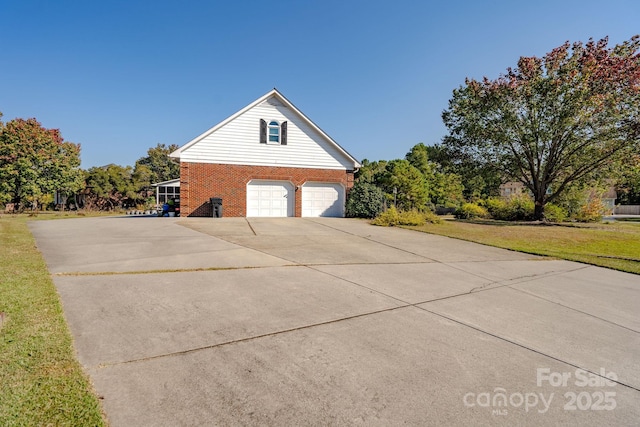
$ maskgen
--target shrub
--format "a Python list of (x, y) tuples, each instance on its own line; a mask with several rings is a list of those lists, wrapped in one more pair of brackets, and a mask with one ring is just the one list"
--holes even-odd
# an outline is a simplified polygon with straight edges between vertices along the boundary
[(525, 195), (519, 195), (521, 196), (511, 197), (508, 202), (509, 209), (514, 220), (531, 220), (534, 218), (535, 204), (533, 200), (529, 197)]
[(373, 225), (384, 226), (390, 226), (397, 225), (399, 221), (399, 213), (397, 209), (392, 206), (385, 211), (381, 213), (371, 222)]
[(492, 218), (497, 219), (501, 219), (509, 216), (507, 202), (505, 199), (497, 198), (489, 198), (483, 202), (488, 212)]
[(566, 220), (568, 216), (566, 210), (559, 206), (552, 204), (545, 205), (544, 214), (545, 220), (550, 221), (548, 222), (558, 223), (562, 222)]
[(575, 184), (571, 186), (558, 197), (554, 202), (565, 209), (569, 218), (581, 221), (599, 221), (601, 217), (610, 213), (612, 208), (607, 208), (601, 200), (603, 195), (608, 187), (608, 184), (604, 185), (598, 182), (588, 182)]
[(596, 222), (601, 221), (607, 210), (607, 209), (602, 200), (598, 197), (591, 197), (586, 204), (581, 207), (577, 214), (575, 219), (580, 222)]
[(438, 216), (431, 212), (427, 212), (423, 213), (416, 210), (404, 211), (398, 211), (395, 207), (391, 207), (376, 217), (372, 222), (373, 225), (384, 226), (394, 226), (398, 225), (417, 226), (425, 225), (427, 223), (441, 223), (442, 221)]
[(533, 219), (535, 207), (533, 200), (526, 195), (518, 195), (505, 200), (505, 199), (490, 198), (485, 203), (488, 210), (492, 218), (499, 220), (510, 221), (520, 221)]
[(401, 211), (399, 214), (398, 221), (397, 225), (420, 226), (426, 224), (426, 220), (424, 215), (416, 210), (412, 210), (408, 211)]
[(384, 198), (384, 194), (382, 190), (376, 186), (372, 184), (364, 182), (356, 182), (350, 191), (347, 199), (345, 213), (347, 217), (366, 218), (374, 218), (379, 215), (382, 210)]
[(465, 203), (455, 211), (454, 216), (459, 219), (485, 218), (489, 216), (489, 213), (486, 208), (473, 203)]
[(422, 213), (426, 223), (439, 224), (441, 224), (443, 221), (438, 215), (433, 212), (429, 211)]

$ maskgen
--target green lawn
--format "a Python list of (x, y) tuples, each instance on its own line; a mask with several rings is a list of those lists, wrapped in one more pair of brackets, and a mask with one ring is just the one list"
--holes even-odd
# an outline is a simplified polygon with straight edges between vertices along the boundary
[(442, 224), (429, 224), (418, 227), (406, 227), (424, 232), (447, 236), (527, 253), (543, 255), (601, 266), (633, 273), (640, 274), (640, 223), (634, 222), (587, 224), (548, 225), (542, 224), (513, 223), (493, 221), (476, 221), (447, 220)]
[(63, 315), (60, 301), (45, 264), (27, 227), (27, 215), (11, 216), (0, 216), (0, 319), (0, 392), (0, 426), (102, 426), (106, 424), (101, 409), (99, 401), (75, 357), (72, 339)]

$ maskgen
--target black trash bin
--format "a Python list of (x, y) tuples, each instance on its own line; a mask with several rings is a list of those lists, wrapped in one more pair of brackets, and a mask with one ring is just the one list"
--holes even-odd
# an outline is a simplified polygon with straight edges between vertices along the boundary
[(212, 217), (217, 218), (221, 218), (223, 214), (222, 209), (222, 198), (214, 197), (209, 199), (212, 207)]

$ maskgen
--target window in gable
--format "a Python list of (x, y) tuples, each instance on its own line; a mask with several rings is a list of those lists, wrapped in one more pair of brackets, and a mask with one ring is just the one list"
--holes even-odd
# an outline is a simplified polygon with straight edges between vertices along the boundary
[(260, 119), (260, 143), (265, 144), (268, 142), (274, 144), (287, 145), (287, 121), (282, 122), (281, 124), (274, 120), (271, 121), (267, 124), (266, 120)]
[(280, 127), (278, 122), (276, 121), (270, 121), (268, 125), (268, 141), (274, 143), (280, 143)]

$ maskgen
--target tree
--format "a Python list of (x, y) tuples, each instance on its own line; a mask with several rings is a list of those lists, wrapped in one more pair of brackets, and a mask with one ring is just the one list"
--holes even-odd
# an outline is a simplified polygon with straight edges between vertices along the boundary
[(610, 49), (606, 38), (596, 42), (564, 44), (542, 57), (521, 57), (517, 66), (495, 80), (485, 78), (481, 81), (467, 79), (464, 85), (454, 91), (447, 110), (443, 111), (443, 120), (450, 134), (443, 142), (448, 148), (479, 163), (491, 165), (500, 170), (504, 178), (519, 180), (533, 193), (535, 204), (535, 220), (544, 219), (544, 206), (558, 197), (571, 183), (587, 180), (594, 172), (638, 153), (640, 142), (640, 36), (635, 37)]
[(450, 207), (458, 207), (463, 201), (463, 191), (464, 187), (460, 175), (453, 173), (439, 171), (443, 168), (438, 164), (432, 161), (429, 152), (429, 148), (422, 143), (418, 143), (405, 156), (406, 160), (413, 166), (421, 172), (424, 178), (429, 199), (431, 204), (435, 206)]
[(0, 197), (2, 201), (15, 203), (20, 209), (27, 202), (36, 209), (44, 198), (49, 197), (57, 191), (70, 195), (81, 189), (83, 184), (82, 175), (80, 168), (80, 145), (69, 142), (65, 142), (58, 129), (45, 129), (34, 117), (26, 120), (17, 118), (5, 124), (0, 123)]
[(154, 183), (161, 182), (177, 178), (180, 176), (180, 166), (177, 161), (169, 157), (169, 154), (179, 148), (178, 145), (173, 144), (168, 146), (168, 147), (163, 144), (157, 144), (157, 146), (149, 149), (147, 152), (147, 156), (141, 158), (136, 161), (135, 167), (136, 171), (139, 167), (143, 166), (147, 167), (150, 172), (149, 177), (149, 184)]
[(616, 190), (617, 190), (618, 198), (617, 203), (622, 204), (640, 204), (640, 153), (631, 159), (627, 167), (622, 168), (622, 176), (619, 180)]
[(379, 185), (386, 194), (388, 199), (396, 202), (398, 210), (408, 210), (415, 209), (422, 211), (426, 209), (426, 204), (429, 196), (425, 179), (422, 173), (417, 168), (410, 164), (408, 160), (403, 159), (401, 160), (393, 160), (387, 163), (383, 172), (378, 172), (375, 178), (375, 182)]
[(414, 146), (411, 149), (406, 155), (405, 158), (409, 163), (418, 169), (425, 177), (428, 182), (432, 181), (433, 172), (434, 168), (432, 162), (430, 162), (427, 147), (423, 143), (419, 143)]
[(442, 173), (436, 172), (434, 175), (434, 180), (430, 189), (430, 196), (432, 204), (436, 206), (440, 206), (448, 208), (455, 207), (459, 207), (464, 201), (463, 191), (464, 189), (460, 176), (452, 173)]
[(355, 173), (355, 177), (356, 181), (361, 182), (365, 182), (374, 184), (378, 185), (375, 181), (376, 177), (384, 171), (387, 163), (388, 162), (384, 160), (371, 162), (367, 159), (364, 159), (361, 164), (361, 168)]
[(149, 149), (146, 156), (137, 160), (131, 176), (133, 186), (138, 193), (135, 199), (136, 203), (147, 200), (155, 191), (151, 185), (155, 183), (166, 181), (180, 177), (180, 165), (178, 161), (169, 157), (169, 154), (179, 148), (178, 145), (172, 144), (167, 147), (163, 144), (157, 144), (157, 146)]
[(124, 167), (119, 165), (111, 164), (103, 167), (93, 167), (88, 170), (85, 177), (87, 186), (91, 191), (88, 197), (87, 203), (90, 207), (94, 207), (103, 210), (111, 210), (115, 208), (121, 207), (129, 203), (133, 204), (139, 202), (140, 196), (138, 190), (138, 184), (134, 183), (132, 167), (128, 166)]
[(501, 182), (500, 172), (493, 165), (481, 162), (465, 155), (458, 150), (453, 150), (446, 144), (436, 144), (427, 148), (429, 157), (438, 167), (439, 172), (458, 175), (464, 185), (462, 191), (464, 198), (469, 201), (474, 201), (498, 195)]

